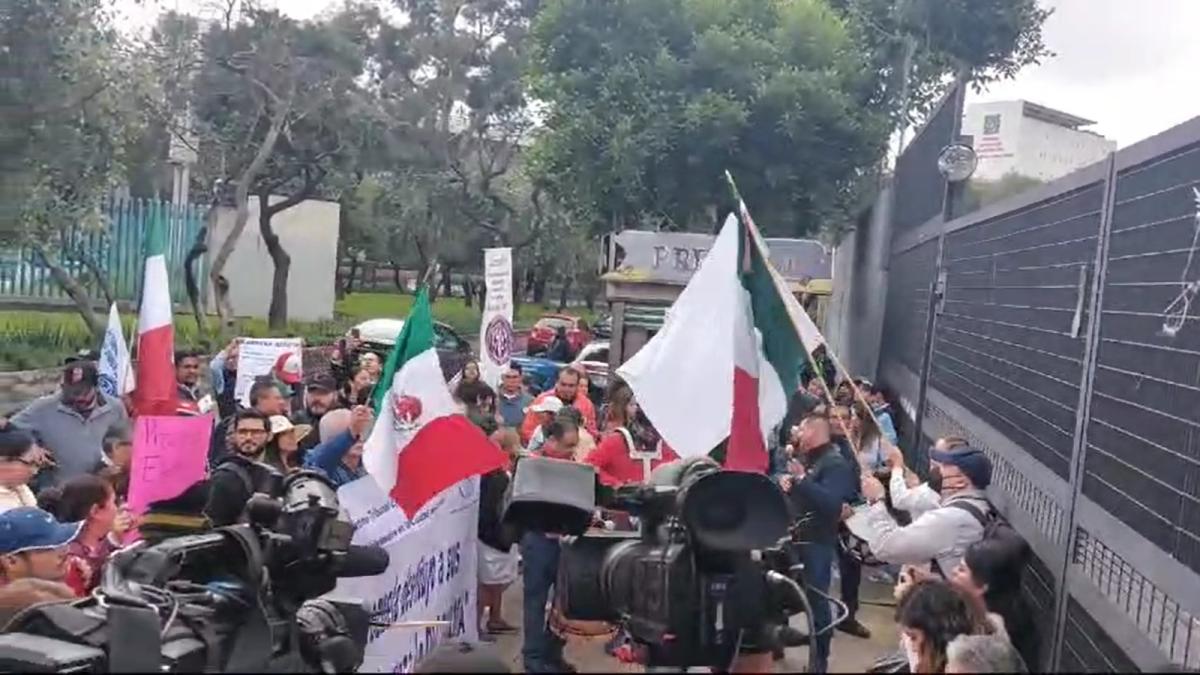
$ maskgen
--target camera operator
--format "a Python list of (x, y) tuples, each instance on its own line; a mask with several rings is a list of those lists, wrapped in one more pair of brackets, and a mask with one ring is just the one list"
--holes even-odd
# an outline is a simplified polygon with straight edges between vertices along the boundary
[[(549, 630), (546, 620), (546, 605), (557, 575), (561, 550), (559, 535), (531, 530), (524, 533), (519, 543), (522, 562), (523, 600), (523, 638), (522, 653), (525, 671), (529, 673), (552, 673), (577, 671), (563, 656), (563, 640)], [(565, 461), (574, 461), (574, 448), (579, 442), (579, 426), (567, 416), (558, 416), (548, 425), (548, 441), (536, 454)]]
[(269, 466), (261, 463), (270, 435), (269, 417), (254, 409), (238, 411), (234, 417), (228, 447), (229, 452), (213, 471), (209, 483), (210, 490), (205, 512), (213, 526), (229, 525), (238, 521), (247, 502), (256, 490), (252, 477), (264, 470), (273, 471)]
[(813, 591), (828, 594), (831, 583), (831, 570), (837, 556), (838, 532), (843, 506), (857, 498), (858, 487), (854, 469), (845, 459), (832, 438), (830, 422), (826, 416), (812, 414), (805, 417), (793, 431), (792, 446), (801, 455), (801, 465), (795, 467), (796, 475), (784, 475), (778, 480), (792, 503), (793, 513), (804, 525), (800, 555), (808, 588), (814, 629), (819, 632), (810, 648), (816, 651), (816, 672), (826, 672), (832, 635), (828, 629), (831, 620), (830, 604), (824, 596)]

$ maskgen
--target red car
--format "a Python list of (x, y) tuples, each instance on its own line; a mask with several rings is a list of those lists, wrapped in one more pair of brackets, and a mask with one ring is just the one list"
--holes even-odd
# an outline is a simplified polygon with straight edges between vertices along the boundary
[(553, 341), (557, 331), (560, 327), (566, 329), (568, 342), (573, 355), (578, 353), (591, 339), (591, 334), (586, 320), (578, 317), (560, 314), (546, 314), (537, 321), (531, 330), (527, 345), (527, 353), (531, 355), (545, 352)]

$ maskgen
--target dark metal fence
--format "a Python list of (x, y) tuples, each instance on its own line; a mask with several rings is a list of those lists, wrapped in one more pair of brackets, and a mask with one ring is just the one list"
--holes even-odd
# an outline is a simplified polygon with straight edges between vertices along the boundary
[[(1046, 637), (1044, 668), (1097, 672), (1200, 667), (1200, 299), (1200, 117), (1045, 186), (947, 222), (936, 216), (917, 226), (898, 220), (901, 214), (929, 212), (935, 186), (920, 196), (898, 189), (879, 374), (917, 418), (925, 434), (906, 450), (922, 461), (924, 448), (940, 435), (963, 435), (994, 458), (994, 499), (1035, 550), (1023, 590)], [(897, 166), (896, 186), (927, 183), (928, 148), (944, 137), (942, 127), (930, 124), (936, 136)], [(918, 403), (922, 386), (928, 387), (923, 411)]]

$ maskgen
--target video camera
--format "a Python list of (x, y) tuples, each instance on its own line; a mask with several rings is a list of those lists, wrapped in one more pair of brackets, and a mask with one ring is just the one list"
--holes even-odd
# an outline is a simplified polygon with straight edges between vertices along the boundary
[(102, 583), (89, 599), (31, 607), (14, 617), (0, 638), (0, 672), (348, 672), (360, 665), (368, 629), (368, 612), (359, 604), (317, 598), (333, 590), (339, 577), (372, 576), (384, 572), (389, 560), (384, 549), (350, 545), (354, 527), (340, 518), (336, 491), (323, 475), (302, 471), (286, 478), (276, 495), (255, 494), (246, 505), (247, 523), (167, 539), (152, 545), (144, 541), (118, 551), (107, 563)]
[[(623, 624), (649, 667), (728, 666), (740, 653), (775, 651), (805, 643), (812, 632), (811, 614), (802, 586), (802, 566), (796, 564), (789, 541), (789, 513), (782, 491), (764, 475), (726, 471), (707, 458), (665, 464), (654, 471), (649, 484), (606, 490), (598, 484), (590, 466), (530, 456), (518, 463), (504, 520), (529, 530), (576, 536), (563, 543), (554, 601), (566, 619)], [(640, 534), (589, 530), (597, 506), (631, 512), (640, 520)], [(808, 635), (788, 626), (790, 616), (803, 612), (810, 622)]]

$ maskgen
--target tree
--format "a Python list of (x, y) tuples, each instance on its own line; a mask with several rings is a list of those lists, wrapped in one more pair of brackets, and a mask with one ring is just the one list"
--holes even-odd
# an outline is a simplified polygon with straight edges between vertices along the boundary
[(327, 21), (296, 22), (275, 11), (251, 6), (226, 24), (213, 23), (203, 37), (204, 62), (196, 79), (191, 106), (202, 148), (201, 159), (209, 176), (231, 176), (236, 217), (232, 229), (218, 249), (210, 269), (219, 317), (229, 323), (228, 284), (222, 271), (249, 218), (249, 196), (259, 198), (258, 226), (274, 266), (269, 322), (273, 329), (286, 325), (288, 309), (287, 286), (291, 260), (272, 224), (273, 217), (330, 187), (328, 179), (348, 167), (366, 132), (358, 121), (358, 103), (364, 100), (355, 81), (364, 73), (367, 27), (373, 24), (374, 13), (351, 8)]
[[(436, 259), (444, 275), (478, 258), (478, 246), (462, 246), (467, 240), (480, 245), (527, 246), (532, 239), (522, 204), (529, 191), (523, 175), (516, 170), (521, 144), (532, 124), (521, 76), (524, 42), (530, 20), (539, 3), (533, 0), (461, 0), (437, 3), (426, 0), (394, 0), (407, 19), (403, 25), (383, 24), (376, 39), (372, 89), (379, 97), (382, 123), (386, 126), (386, 155), (382, 161), (420, 205), (406, 210), (405, 238), (417, 249), (423, 273)], [(475, 232), (458, 232), (464, 224)]]
[(978, 89), (998, 80), (1013, 78), (1022, 68), (1038, 63), (1050, 53), (1044, 45), (1041, 28), (1053, 10), (1042, 9), (1036, 0), (828, 0), (854, 30), (856, 42), (860, 45), (878, 76), (874, 104), (887, 110), (901, 124), (910, 124), (933, 107), (960, 73)]
[(598, 231), (646, 224), (667, 229), (712, 231), (718, 224), (718, 212), (732, 206), (723, 171), (731, 170), (762, 224), (774, 234), (796, 236), (814, 231), (852, 199), (856, 181), (884, 148), (888, 129), (885, 116), (865, 105), (874, 87), (874, 80), (845, 23), (819, 0), (619, 0), (601, 3), (584, 0), (550, 0), (534, 24), (531, 77), (534, 94), (550, 107), (535, 148), (536, 175), (572, 210), (587, 214)]
[(91, 287), (100, 289), (110, 302), (113, 296), (100, 261), (81, 256), (75, 245), (80, 233), (105, 228), (102, 202), (125, 176), (125, 157), (140, 135), (144, 120), (137, 104), (144, 96), (148, 80), (140, 70), (136, 59), (126, 57), (103, 0), (8, 0), (0, 4), (0, 205), (0, 241), (32, 247), (70, 298), (90, 330), (98, 335), (103, 329), (95, 314)]

